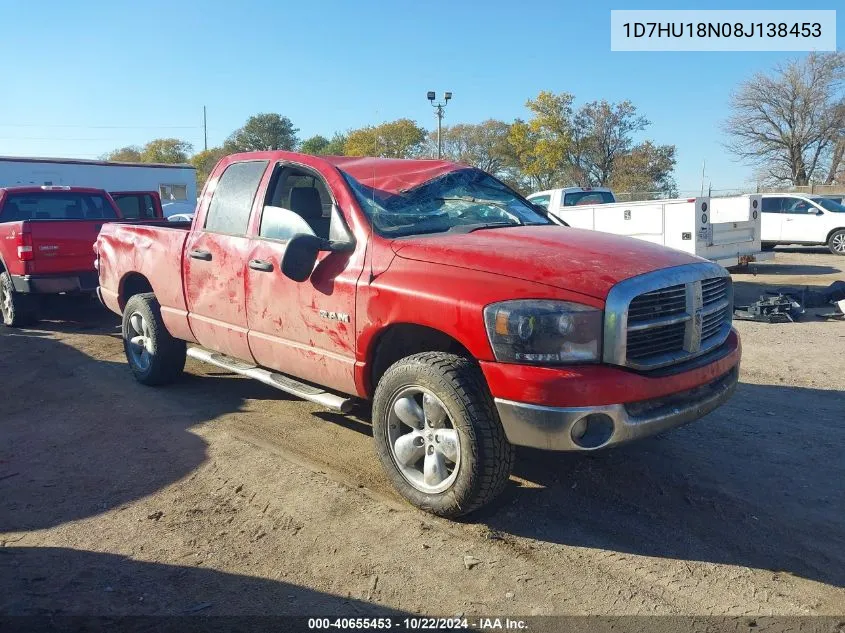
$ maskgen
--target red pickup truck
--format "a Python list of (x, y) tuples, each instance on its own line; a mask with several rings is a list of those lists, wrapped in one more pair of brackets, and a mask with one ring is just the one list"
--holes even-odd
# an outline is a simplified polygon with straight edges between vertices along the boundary
[(37, 295), (59, 293), (93, 293), (98, 283), (94, 263), (92, 247), (99, 231), (105, 222), (117, 220), (122, 216), (109, 194), (99, 189), (59, 186), (0, 187), (0, 311), (3, 323), (8, 326), (25, 325), (35, 319), (37, 310)]
[(729, 399), (738, 381), (740, 341), (732, 326), (732, 284), (722, 267), (687, 254), (633, 239), (560, 226), (518, 194), (484, 171), (444, 161), (309, 156), (284, 152), (234, 154), (219, 161), (204, 189), (191, 228), (106, 224), (96, 243), (102, 303), (122, 317), (126, 356), (136, 379), (149, 386), (171, 382), (182, 372), (188, 355), (345, 413), (355, 399), (372, 400), (372, 424), (377, 453), (391, 482), (410, 503), (441, 516), (456, 517), (490, 502), (508, 482), (516, 444), (552, 450), (591, 451), (645, 437), (699, 418)]

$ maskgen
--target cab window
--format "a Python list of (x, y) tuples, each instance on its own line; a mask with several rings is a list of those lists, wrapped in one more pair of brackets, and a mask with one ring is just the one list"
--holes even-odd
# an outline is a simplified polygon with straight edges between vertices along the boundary
[(548, 209), (550, 204), (551, 196), (549, 195), (538, 195), (527, 199), (534, 204), (542, 207)]
[(762, 200), (762, 211), (765, 213), (781, 213), (783, 209), (783, 203), (785, 199), (781, 197), (764, 197)]
[(259, 230), (259, 236), (270, 239), (287, 240), (297, 233), (309, 233), (325, 239), (330, 239), (331, 215), (333, 202), (327, 186), (320, 177), (309, 171), (298, 167), (288, 166), (279, 166), (270, 183)]
[(225, 169), (216, 186), (207, 213), (204, 227), (206, 231), (234, 235), (245, 235), (249, 220), (251, 208), (259, 184), (269, 161), (245, 161), (231, 164)]
[(817, 208), (808, 201), (801, 199), (788, 199), (784, 207), (784, 212), (790, 214), (802, 214), (815, 213)]

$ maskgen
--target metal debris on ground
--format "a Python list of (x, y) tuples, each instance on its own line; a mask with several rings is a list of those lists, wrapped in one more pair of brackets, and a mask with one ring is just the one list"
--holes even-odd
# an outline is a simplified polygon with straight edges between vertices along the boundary
[(790, 296), (781, 294), (767, 296), (761, 295), (760, 300), (745, 306), (736, 306), (734, 310), (734, 319), (773, 323), (793, 322), (796, 318), (800, 317), (805, 311), (802, 305)]

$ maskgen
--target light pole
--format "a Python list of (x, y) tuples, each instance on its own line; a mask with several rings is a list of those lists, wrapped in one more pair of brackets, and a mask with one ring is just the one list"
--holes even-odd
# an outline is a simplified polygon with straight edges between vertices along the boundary
[(442, 141), (441, 137), (442, 127), (442, 120), (444, 116), (444, 112), (445, 108), (452, 96), (452, 92), (444, 92), (444, 103), (435, 103), (435, 91), (427, 91), (427, 97), (434, 109), (438, 121), (437, 136), (437, 157), (439, 160), (442, 156)]

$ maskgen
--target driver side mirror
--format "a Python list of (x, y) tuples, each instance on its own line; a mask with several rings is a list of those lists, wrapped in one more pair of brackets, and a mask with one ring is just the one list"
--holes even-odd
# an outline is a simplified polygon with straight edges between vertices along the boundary
[(817, 210), (815, 214), (815, 215), (819, 216), (824, 215), (824, 212), (821, 210)]
[(318, 254), (323, 251), (342, 252), (354, 249), (354, 242), (336, 242), (324, 239), (308, 233), (300, 233), (293, 236), (287, 244), (281, 263), (281, 270), (284, 275), (296, 282), (304, 282), (309, 278), (314, 268)]

